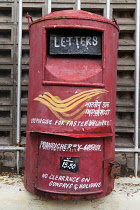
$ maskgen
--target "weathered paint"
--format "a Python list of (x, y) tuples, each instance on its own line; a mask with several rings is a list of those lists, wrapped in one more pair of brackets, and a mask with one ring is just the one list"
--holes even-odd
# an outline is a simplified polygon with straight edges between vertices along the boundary
[[(30, 63), (29, 86), (28, 112), (27, 121), (27, 141), (26, 154), (25, 177), (25, 185), (26, 189), (39, 195), (45, 195), (46, 197), (58, 199), (90, 199), (103, 197), (111, 192), (115, 181), (111, 177), (111, 164), (114, 160), (115, 122), (116, 88), (116, 74), (117, 58), (118, 36), (118, 26), (114, 23), (98, 15), (82, 11), (59, 11), (47, 15), (34, 22), (30, 23)], [(86, 35), (79, 39), (82, 46), (79, 53), (71, 55), (67, 54), (64, 49), (67, 40), (68, 44), (67, 47), (72, 44), (72, 38), (68, 38), (64, 39), (63, 37), (68, 37), (66, 31), (74, 31), (74, 36), (73, 41), (78, 47), (78, 39), (80, 30), (86, 31)], [(55, 52), (55, 50), (50, 48), (50, 32), (55, 34), (60, 29), (65, 31), (63, 35), (58, 42), (54, 44), (53, 48), (61, 45), (62, 50), (65, 54), (60, 55), (50, 52)], [(102, 45), (101, 51), (92, 56), (91, 52), (92, 48), (90, 31), (96, 32), (101, 35)], [(90, 51), (88, 51), (87, 41), (90, 46)], [(86, 46), (86, 52), (82, 52)]]

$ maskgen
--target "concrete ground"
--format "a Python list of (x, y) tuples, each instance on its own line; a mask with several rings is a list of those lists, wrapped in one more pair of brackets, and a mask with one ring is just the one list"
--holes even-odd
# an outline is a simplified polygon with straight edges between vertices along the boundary
[(22, 180), (23, 178), (20, 176), (13, 175), (11, 176), (0, 176), (0, 210), (94, 210), (92, 209), (99, 210), (140, 210), (140, 178), (121, 178), (115, 181), (115, 187), (112, 193), (109, 195), (103, 198), (95, 200), (89, 201), (69, 201), (55, 200), (51, 200), (43, 198), (41, 198), (26, 191), (24, 188)]

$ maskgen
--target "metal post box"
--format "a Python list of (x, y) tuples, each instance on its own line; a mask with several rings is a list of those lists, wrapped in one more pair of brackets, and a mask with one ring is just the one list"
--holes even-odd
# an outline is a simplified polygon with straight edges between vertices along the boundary
[(95, 14), (84, 11), (67, 10), (50, 13), (39, 19), (30, 23), (30, 16), (28, 16), (30, 36), (30, 59), (29, 82), (28, 104), (27, 127), (26, 161), (25, 166), (25, 188), (33, 193), (56, 199), (71, 199), (75, 200), (100, 198), (107, 195), (113, 190), (114, 178), (119, 175), (119, 166), (114, 160), (115, 126), (116, 86), (116, 75), (117, 59), (118, 37), (119, 29), (117, 23)]

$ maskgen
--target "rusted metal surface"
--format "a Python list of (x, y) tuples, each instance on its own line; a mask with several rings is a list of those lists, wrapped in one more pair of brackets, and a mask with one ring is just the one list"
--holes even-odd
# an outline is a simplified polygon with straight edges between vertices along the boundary
[[(63, 11), (50, 14), (30, 24), (30, 63), (28, 111), (27, 122), (27, 136), (25, 182), (25, 187), (31, 192), (51, 198), (60, 199), (90, 199), (102, 197), (110, 193), (113, 189), (114, 181), (109, 174), (111, 171), (110, 162), (114, 161), (115, 120), (116, 90), (116, 71), (118, 39), (118, 27), (110, 21), (100, 16), (91, 13), (80, 11)], [(71, 48), (72, 42), (68, 41), (73, 39), (76, 46), (74, 50), (79, 47), (79, 42), (82, 46), (78, 54), (66, 54), (50, 53), (55, 50), (50, 48), (50, 41), (52, 30), (56, 35), (60, 28), (64, 33), (59, 43), (54, 39), (53, 47), (58, 48)], [(90, 45), (90, 52), (95, 46), (90, 42), (91, 30), (101, 35), (96, 41), (102, 41), (100, 54), (92, 55), (90, 53), (86, 55), (82, 54), (82, 50)], [(74, 32), (73, 37), (80, 37), (78, 38), (65, 38), (66, 29)], [(78, 30), (86, 30), (86, 35), (80, 36)]]

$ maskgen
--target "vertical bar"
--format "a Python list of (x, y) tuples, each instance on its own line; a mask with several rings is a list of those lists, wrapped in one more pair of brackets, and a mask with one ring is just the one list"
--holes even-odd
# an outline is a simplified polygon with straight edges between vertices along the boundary
[[(135, 72), (135, 149), (138, 149), (138, 145), (139, 131), (139, 75), (140, 63), (139, 58), (140, 60), (140, 10), (139, 12), (140, 5), (140, 1), (138, 0), (137, 0), (136, 7), (136, 54), (135, 63), (136, 67)], [(135, 166), (135, 174), (137, 177), (138, 168), (136, 164)], [(137, 159), (137, 163), (135, 160), (135, 163), (138, 164), (138, 158), (136, 154)], [(136, 170), (137, 168), (137, 172)]]
[(77, 10), (81, 10), (81, 0), (76, 0), (76, 8)]
[[(18, 22), (18, 73), (17, 90), (17, 134), (16, 132), (17, 136), (17, 145), (21, 144), (20, 143), (20, 136), (21, 128), (20, 130), (21, 124), (21, 65), (22, 49), (22, 0), (19, 0), (18, 13), (19, 17)], [(19, 151), (17, 151), (17, 162), (19, 162)], [(17, 164), (17, 172), (19, 175), (19, 164)]]
[(135, 161), (134, 165), (135, 163), (135, 167), (134, 172), (136, 178), (138, 174), (138, 153), (135, 153), (134, 155)]
[(20, 151), (18, 149), (17, 154), (17, 174), (19, 174), (20, 170), (19, 171), (20, 167), (20, 163), (19, 165), (20, 157)]
[(138, 0), (137, 0), (136, 19), (136, 60), (135, 58), (136, 62), (135, 61), (136, 65), (135, 74), (135, 147), (137, 150), (138, 146), (138, 138), (139, 122), (138, 124), (139, 116), (139, 70), (140, 66), (139, 62), (140, 54), (140, 37), (139, 39), (140, 33), (140, 11), (139, 13), (140, 1)]
[(48, 4), (47, 11), (48, 14), (51, 13), (51, 0), (48, 0)]
[(110, 19), (110, 0), (106, 0), (106, 18)]

